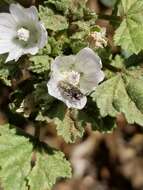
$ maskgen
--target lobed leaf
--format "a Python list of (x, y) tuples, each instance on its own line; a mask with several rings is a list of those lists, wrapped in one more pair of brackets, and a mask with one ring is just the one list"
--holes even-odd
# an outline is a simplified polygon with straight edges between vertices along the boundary
[[(7, 129), (1, 129), (2, 128), (0, 125), (0, 179), (2, 186), (5, 190), (14, 190), (12, 189), (21, 190), (25, 190), (27, 189), (26, 185), (27, 183), (26, 179), (31, 169), (31, 163), (30, 165), (32, 154), (32, 145), (27, 138), (21, 136), (17, 136), (13, 133)], [(3, 127), (7, 127), (8, 126), (3, 126)]]
[(4, 56), (1, 55), (0, 58), (0, 79), (5, 82), (5, 84), (10, 86), (11, 82), (10, 84), (9, 76), (9, 72), (8, 65), (4, 63)]
[(116, 31), (114, 38), (115, 44), (122, 47), (123, 49), (128, 51), (130, 53), (136, 53), (136, 54), (143, 49), (143, 8), (143, 1), (141, 0), (121, 0), (121, 3), (120, 16), (124, 17), (123, 18), (123, 20), (119, 27)]
[[(46, 190), (51, 188), (55, 183), (57, 178), (62, 177), (71, 177), (71, 169), (68, 161), (64, 158), (64, 154), (59, 151), (52, 150), (45, 145), (41, 146), (40, 143), (36, 147), (30, 139), (23, 136), (17, 134), (16, 130), (10, 129), (11, 125), (0, 126), (0, 179), (2, 187), (6, 190), (14, 190), (12, 189), (21, 190)], [(30, 164), (34, 161), (34, 167)], [(34, 160), (32, 159), (34, 155)]]
[(35, 55), (37, 56), (32, 56), (30, 59), (31, 62), (32, 60), (32, 64), (30, 65), (29, 70), (30, 70), (38, 74), (41, 73), (42, 73), (49, 70), (50, 69), (50, 65), (52, 58), (47, 55)]
[(77, 139), (78, 138), (83, 136), (84, 130), (82, 123), (78, 120), (78, 118), (76, 114), (76, 111), (74, 110), (67, 109), (65, 105), (61, 103), (58, 104), (53, 106), (54, 108), (55, 109), (48, 110), (48, 116), (53, 120), (56, 125), (56, 127), (58, 135), (62, 136), (65, 141), (65, 142), (70, 143), (74, 143)]
[(70, 0), (48, 0), (46, 3), (54, 5), (57, 11), (62, 11), (64, 14), (69, 12), (68, 11), (68, 10), (70, 6), (70, 2), (71, 4)]
[(46, 28), (47, 29), (55, 31), (59, 31), (64, 30), (68, 28), (68, 23), (66, 17), (62, 16), (63, 15), (54, 14), (52, 10), (47, 7), (44, 7), (40, 6), (39, 14), (41, 19), (43, 22)]
[(48, 154), (45, 152), (37, 153), (36, 156), (36, 164), (33, 168), (28, 178), (30, 189), (31, 190), (44, 190), (51, 189), (52, 187), (56, 182), (57, 177), (61, 176), (64, 177), (71, 177), (71, 171), (69, 163), (64, 159), (64, 157), (63, 153), (56, 151), (54, 151), (50, 153), (52, 154)]
[(142, 86), (143, 80), (138, 78), (136, 78), (127, 74), (119, 74), (106, 81), (98, 87), (97, 87), (96, 91), (92, 94), (93, 101), (96, 101), (97, 105), (100, 110), (101, 116), (104, 117), (108, 115), (114, 117), (120, 112), (124, 114), (128, 122), (132, 124), (135, 123), (139, 124), (139, 125), (143, 126), (143, 108), (143, 90)]

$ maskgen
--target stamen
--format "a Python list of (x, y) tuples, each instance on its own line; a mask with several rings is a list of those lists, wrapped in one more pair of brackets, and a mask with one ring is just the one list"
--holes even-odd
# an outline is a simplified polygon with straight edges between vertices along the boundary
[(22, 27), (23, 28), (21, 28), (17, 31), (17, 35), (19, 40), (22, 40), (26, 42), (29, 40), (30, 35), (30, 31)]
[(72, 70), (73, 71), (68, 72), (64, 72), (63, 74), (66, 81), (75, 86), (77, 86), (80, 80), (80, 73), (77, 72)]

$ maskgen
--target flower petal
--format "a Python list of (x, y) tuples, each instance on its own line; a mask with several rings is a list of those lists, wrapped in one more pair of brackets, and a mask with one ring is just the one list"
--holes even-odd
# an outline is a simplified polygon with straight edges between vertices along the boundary
[(58, 88), (59, 77), (58, 79), (57, 76), (56, 76), (53, 74), (52, 74), (50, 79), (48, 83), (47, 84), (49, 94), (54, 97), (62, 101), (64, 101), (64, 100)]
[(39, 48), (36, 46), (32, 47), (23, 49), (23, 54), (27, 54), (36, 55), (34, 54), (38, 53)]
[(98, 70), (102, 68), (102, 65), (100, 57), (91, 49), (89, 48), (85, 48), (81, 50), (76, 56), (76, 70), (80, 72), (87, 73), (92, 73), (92, 72), (97, 70), (98, 68)]
[(103, 80), (105, 76), (103, 71), (96, 71), (98, 72), (91, 73), (83, 76), (80, 81), (80, 89), (83, 94), (85, 94), (89, 93), (94, 90), (95, 90), (95, 89), (100, 82), (103, 81)]
[(84, 108), (87, 102), (87, 98), (88, 97), (84, 96), (79, 100), (75, 101), (70, 101), (66, 100), (65, 102), (68, 108), (82, 109)]
[(64, 98), (61, 93), (58, 87), (59, 81), (61, 80), (60, 75), (55, 75), (55, 73), (52, 73), (51, 77), (48, 83), (47, 84), (49, 94), (59, 100), (65, 103), (67, 106), (68, 107), (70, 108), (83, 109), (83, 108), (86, 104), (87, 100), (86, 96), (84, 96), (79, 100), (73, 100), (75, 101), (68, 99)]
[(28, 21), (28, 17), (27, 12), (26, 12), (24, 7), (23, 7), (19, 4), (11, 4), (9, 10), (10, 8), (10, 13), (11, 13), (16, 22), (20, 22), (21, 24), (21, 21)]
[(16, 25), (15, 20), (14, 21), (13, 17), (10, 17), (12, 16), (8, 13), (0, 13), (0, 26), (3, 26), (10, 29), (15, 29)]
[(6, 53), (10, 51), (14, 48), (14, 46), (11, 41), (7, 40), (0, 40), (0, 54)]
[(0, 24), (0, 41), (1, 39), (5, 40), (3, 39), (7, 40), (13, 38), (15, 35), (15, 31), (11, 28), (9, 28)]
[(46, 45), (48, 36), (47, 33), (46, 29), (45, 28), (43, 23), (41, 22), (39, 22), (39, 26), (40, 32), (39, 30), (40, 36), (40, 38), (38, 43), (38, 47), (41, 48), (42, 48)]
[(74, 66), (75, 60), (75, 56), (73, 55), (69, 55), (71, 56), (60, 56), (56, 57), (52, 64), (51, 69), (52, 71), (57, 72), (61, 72), (68, 71), (72, 70), (72, 69)]
[(38, 12), (36, 7), (34, 6), (29, 7), (31, 8), (25, 8), (25, 12), (28, 14), (29, 18), (31, 18), (33, 20), (38, 21)]
[(16, 48), (12, 48), (14, 49), (10, 51), (8, 56), (6, 60), (6, 62), (8, 62), (12, 60), (15, 60), (16, 61), (21, 57), (22, 53), (22, 49), (18, 48), (20, 47), (14, 47)]

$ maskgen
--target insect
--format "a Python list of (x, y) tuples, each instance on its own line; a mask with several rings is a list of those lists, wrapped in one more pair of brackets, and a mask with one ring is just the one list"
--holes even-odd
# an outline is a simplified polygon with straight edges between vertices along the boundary
[(64, 96), (66, 98), (74, 101), (79, 100), (84, 96), (80, 91), (81, 90), (77, 89), (79, 88), (69, 83), (64, 81), (60, 81), (59, 84), (59, 89), (63, 97)]

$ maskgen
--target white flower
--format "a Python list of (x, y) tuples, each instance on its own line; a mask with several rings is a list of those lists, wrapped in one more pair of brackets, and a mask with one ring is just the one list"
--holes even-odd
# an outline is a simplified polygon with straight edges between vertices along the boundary
[(0, 54), (7, 53), (9, 53), (6, 62), (13, 60), (17, 61), (22, 55), (27, 54), (31, 54), (33, 55), (37, 53), (39, 49), (44, 47), (46, 43), (47, 39), (47, 33), (45, 28), (38, 18), (38, 14), (37, 10), (35, 6), (31, 6), (30, 8), (23, 8), (21, 5), (17, 4), (11, 4), (9, 9), (11, 13), (0, 13)]
[(95, 54), (93, 50), (89, 48), (84, 48), (76, 55), (62, 56), (58, 56), (54, 61), (52, 64), (51, 68), (52, 72), (51, 73), (51, 77), (47, 85), (48, 87), (48, 91), (50, 95), (64, 102), (69, 108), (73, 108), (82, 109), (86, 104), (87, 100), (86, 95), (87, 95), (97, 87), (98, 83), (102, 81), (104, 78), (104, 74), (102, 70), (101, 71), (102, 65), (101, 60), (99, 56)]

